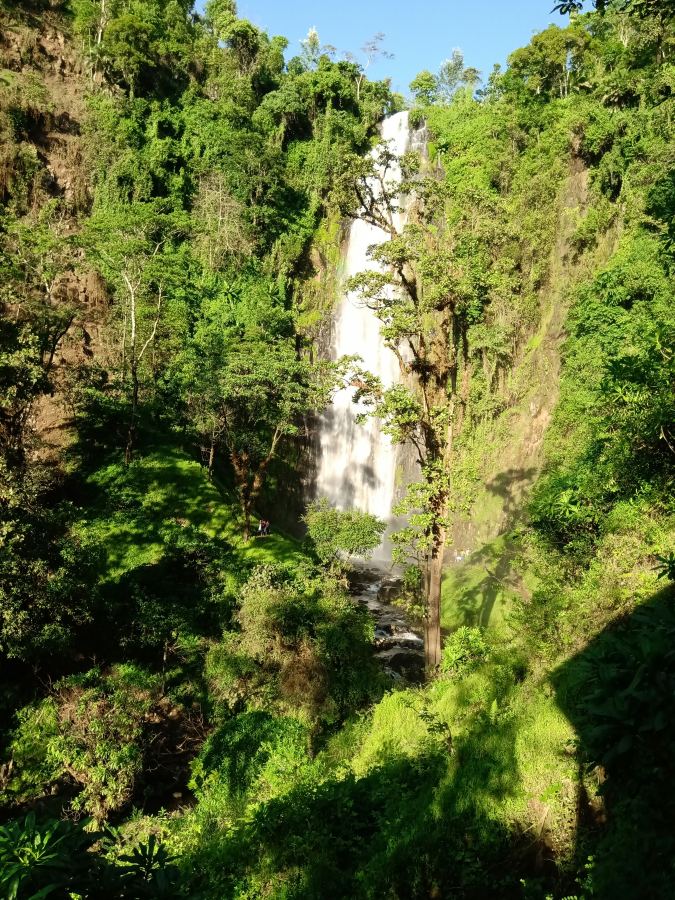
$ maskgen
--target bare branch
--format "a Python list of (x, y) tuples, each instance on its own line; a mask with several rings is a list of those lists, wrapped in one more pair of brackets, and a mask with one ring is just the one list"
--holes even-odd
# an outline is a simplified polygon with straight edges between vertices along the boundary
[(146, 350), (155, 337), (160, 317), (162, 302), (162, 285), (160, 282), (158, 293), (158, 299), (156, 315), (153, 325), (151, 333), (145, 342), (136, 360), (140, 362)]

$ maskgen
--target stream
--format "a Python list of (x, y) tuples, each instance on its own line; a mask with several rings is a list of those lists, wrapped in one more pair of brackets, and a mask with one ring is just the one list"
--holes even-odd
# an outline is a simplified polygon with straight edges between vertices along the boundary
[(421, 632), (411, 624), (404, 610), (393, 603), (400, 591), (400, 580), (395, 576), (373, 569), (363, 569), (354, 572), (350, 578), (351, 593), (358, 601), (368, 608), (375, 622), (374, 655), (386, 673), (396, 680), (404, 680), (410, 682), (422, 682), (424, 677), (424, 645)]

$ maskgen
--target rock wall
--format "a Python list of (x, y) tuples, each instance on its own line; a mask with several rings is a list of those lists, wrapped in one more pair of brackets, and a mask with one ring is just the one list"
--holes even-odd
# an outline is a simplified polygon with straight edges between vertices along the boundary
[(539, 324), (537, 331), (525, 338), (508, 373), (503, 377), (500, 389), (504, 409), (492, 422), (480, 427), (469, 448), (478, 462), (478, 486), (474, 489), (469, 511), (455, 513), (451, 531), (452, 542), (447, 552), (444, 591), (444, 619), (455, 626), (461, 624), (492, 625), (501, 620), (508, 610), (509, 594), (529, 592), (526, 580), (513, 566), (518, 551), (511, 539), (512, 532), (526, 514), (525, 506), (531, 489), (541, 470), (544, 436), (558, 398), (561, 351), (565, 335), (565, 323), (573, 287), (610, 257), (618, 242), (619, 230), (612, 231), (593, 249), (580, 253), (575, 250), (571, 238), (580, 216), (586, 212), (589, 202), (589, 173), (579, 160), (574, 158), (560, 197), (557, 237), (551, 253), (547, 282), (540, 295)]

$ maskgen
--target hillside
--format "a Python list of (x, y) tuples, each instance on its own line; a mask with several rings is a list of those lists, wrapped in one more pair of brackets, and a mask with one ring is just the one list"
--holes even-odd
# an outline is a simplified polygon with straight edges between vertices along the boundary
[[(233, 0), (213, 0), (197, 15), (190, 0), (1, 0), (0, 16), (0, 893), (9, 897), (400, 898), (670, 898), (675, 864), (672, 811), (675, 677), (675, 326), (673, 234), (675, 209), (675, 10), (670, 2), (611, 0), (584, 14), (564, 3), (563, 17), (482, 80), (456, 50), (439, 72), (419, 72), (408, 101), (367, 76), (368, 60), (342, 59), (311, 29), (298, 56), (238, 14)], [(406, 524), (393, 538), (401, 608), (425, 637), (426, 679), (417, 685), (382, 668), (373, 657), (374, 621), (350, 593), (351, 558), (369, 557), (385, 526), (365, 511), (334, 509), (307, 496), (315, 465), (317, 416), (346, 384), (406, 455), (412, 484), (397, 487)], [(351, 220), (375, 225), (386, 237), (347, 286), (379, 322), (381, 338), (400, 364), (400, 382), (388, 387), (354, 359), (331, 359), (330, 343)], [(399, 160), (377, 141), (382, 119), (407, 107), (417, 143)]]

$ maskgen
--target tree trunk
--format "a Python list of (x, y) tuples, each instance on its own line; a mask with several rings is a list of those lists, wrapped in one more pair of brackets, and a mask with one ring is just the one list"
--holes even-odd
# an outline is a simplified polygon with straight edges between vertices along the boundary
[(274, 433), (268, 454), (259, 464), (257, 469), (252, 469), (248, 456), (244, 457), (232, 452), (230, 455), (239, 491), (241, 506), (244, 518), (244, 537), (247, 542), (250, 538), (251, 528), (251, 517), (252, 511), (259, 497), (265, 482), (266, 471), (274, 455), (281, 436), (281, 431), (278, 427)]
[(424, 627), (425, 663), (427, 675), (433, 675), (440, 664), (441, 658), (441, 594), (443, 563), (445, 544), (445, 530), (443, 529), (439, 540), (434, 547), (429, 565), (427, 580), (427, 609)]
[(106, 6), (106, 0), (101, 0), (100, 7), (100, 16), (97, 30), (96, 43), (98, 47), (101, 44), (104, 30), (107, 23)]
[(134, 365), (132, 368), (132, 405), (130, 422), (129, 426), (125, 451), (125, 461), (126, 465), (130, 465), (133, 455), (133, 451), (135, 443), (136, 433), (136, 422), (138, 403), (139, 390), (138, 373)]
[(214, 438), (212, 438), (210, 444), (209, 454), (208, 461), (208, 476), (210, 480), (212, 480), (215, 457), (216, 442)]

